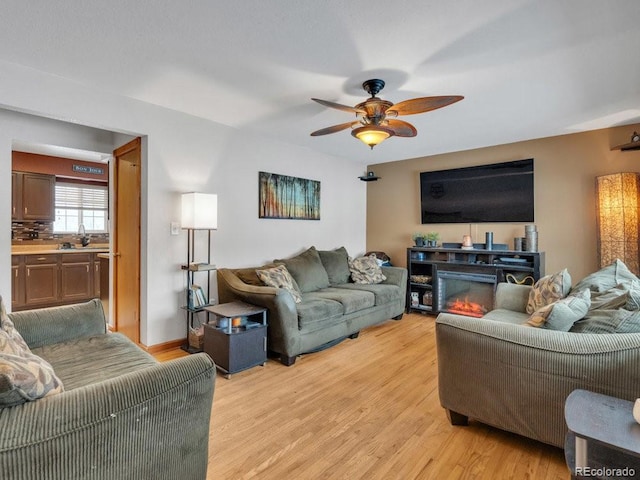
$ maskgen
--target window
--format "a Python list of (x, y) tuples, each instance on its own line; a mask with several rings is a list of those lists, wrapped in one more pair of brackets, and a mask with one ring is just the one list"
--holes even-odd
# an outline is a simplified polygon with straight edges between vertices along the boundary
[(87, 233), (107, 233), (108, 195), (108, 190), (106, 186), (56, 182), (55, 191), (55, 212), (54, 233), (77, 233), (82, 223)]

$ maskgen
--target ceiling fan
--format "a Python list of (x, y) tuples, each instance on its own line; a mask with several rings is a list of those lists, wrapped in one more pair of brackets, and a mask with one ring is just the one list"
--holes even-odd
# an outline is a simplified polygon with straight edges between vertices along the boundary
[(372, 96), (353, 107), (315, 98), (311, 99), (324, 106), (354, 113), (356, 114), (357, 120), (328, 127), (312, 132), (310, 136), (319, 136), (338, 132), (352, 127), (351, 134), (372, 148), (391, 136), (406, 137), (413, 137), (417, 135), (417, 131), (414, 126), (407, 122), (395, 119), (397, 116), (417, 114), (426, 112), (447, 106), (463, 99), (463, 96), (441, 96), (423, 97), (406, 100), (395, 104), (389, 101), (381, 99), (375, 96), (385, 87), (385, 81), (378, 79), (369, 79), (362, 84), (363, 89)]

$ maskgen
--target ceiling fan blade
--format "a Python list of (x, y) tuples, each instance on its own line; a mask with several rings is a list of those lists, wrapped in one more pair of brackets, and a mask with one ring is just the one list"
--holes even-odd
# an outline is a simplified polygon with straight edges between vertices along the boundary
[(413, 137), (417, 135), (417, 131), (414, 126), (404, 121), (392, 119), (386, 119), (389, 128), (395, 132), (395, 136), (402, 137)]
[(423, 97), (406, 100), (395, 104), (385, 111), (387, 114), (396, 115), (407, 115), (423, 113), (450, 105), (463, 99), (463, 96), (434, 96), (430, 97)]
[(353, 113), (359, 113), (364, 114), (367, 112), (362, 109), (344, 105), (333, 102), (315, 98), (312, 98), (312, 100), (324, 106)]
[(318, 136), (335, 133), (346, 129), (351, 127), (355, 125), (359, 125), (361, 123), (358, 121), (354, 122), (349, 122), (328, 127), (315, 131), (310, 134), (312, 136)]

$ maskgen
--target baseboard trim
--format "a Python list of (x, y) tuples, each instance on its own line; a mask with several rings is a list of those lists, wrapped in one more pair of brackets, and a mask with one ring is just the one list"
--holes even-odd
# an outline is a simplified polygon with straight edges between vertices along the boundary
[(156, 354), (182, 347), (181, 346), (187, 341), (186, 337), (185, 339), (174, 340), (169, 342), (148, 346), (142, 345), (144, 344), (139, 344), (144, 350), (151, 354)]

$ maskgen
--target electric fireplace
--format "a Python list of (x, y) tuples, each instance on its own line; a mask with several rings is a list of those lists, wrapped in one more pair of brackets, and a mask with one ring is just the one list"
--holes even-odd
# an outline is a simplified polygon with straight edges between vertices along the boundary
[(496, 275), (447, 271), (438, 270), (436, 275), (438, 280), (438, 307), (439, 311), (475, 317), (481, 317), (493, 308), (496, 279)]

